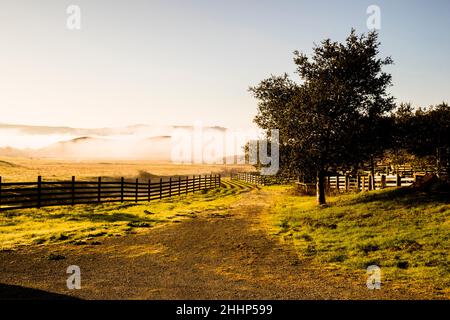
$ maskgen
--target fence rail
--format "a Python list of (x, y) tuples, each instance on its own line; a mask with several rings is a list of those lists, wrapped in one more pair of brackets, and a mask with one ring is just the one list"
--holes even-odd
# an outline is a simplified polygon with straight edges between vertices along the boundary
[(205, 176), (181, 177), (171, 178), (164, 180), (161, 178), (157, 180), (139, 181), (138, 179), (131, 181), (122, 178), (118, 181), (103, 181), (101, 177), (94, 181), (77, 181), (74, 175), (70, 181), (43, 181), (40, 175), (36, 182), (3, 182), (0, 176), (0, 210), (7, 210), (25, 208), (38, 208), (50, 206), (85, 204), (92, 204), (110, 202), (140, 202), (144, 201), (149, 202), (162, 199), (198, 191), (207, 190), (220, 187), (221, 179), (221, 175), (207, 175)]
[(398, 174), (394, 175), (386, 175), (380, 174), (372, 176), (371, 174), (363, 174), (354, 176), (350, 175), (330, 175), (326, 177), (326, 189), (340, 192), (361, 191), (365, 191), (376, 190), (393, 187), (403, 187), (412, 185), (415, 181), (420, 180), (423, 175), (421, 174), (414, 174), (411, 176), (403, 176)]
[[(410, 176), (395, 174), (397, 175), (387, 175), (379, 174), (372, 176), (371, 174), (345, 175), (341, 175), (337, 174), (333, 175), (329, 175), (325, 177), (325, 181), (326, 189), (330, 191), (347, 192), (356, 191), (356, 192), (382, 189), (392, 187), (398, 187), (409, 186), (426, 174), (424, 173), (415, 173)], [(297, 179), (289, 178), (283, 178), (275, 176), (263, 176), (253, 173), (236, 173), (232, 175), (232, 179), (236, 179), (245, 181), (249, 183), (263, 185), (280, 184), (293, 182)], [(315, 190), (315, 183), (304, 183), (296, 182), (299, 186), (308, 191)]]
[(279, 176), (266, 176), (258, 174), (252, 173), (234, 173), (231, 175), (231, 179), (235, 179), (244, 181), (249, 183), (261, 185), (270, 185), (288, 183), (296, 181), (296, 179), (295, 178), (291, 178)]

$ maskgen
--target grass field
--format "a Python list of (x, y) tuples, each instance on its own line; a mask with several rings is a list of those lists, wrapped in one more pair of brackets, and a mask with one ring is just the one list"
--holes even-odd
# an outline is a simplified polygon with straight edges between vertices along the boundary
[(81, 161), (77, 162), (65, 160), (41, 159), (15, 158), (6, 158), (4, 157), (0, 159), (0, 172), (3, 182), (14, 182), (35, 181), (40, 174), (45, 180), (70, 180), (72, 176), (76, 176), (80, 180), (88, 180), (100, 177), (120, 179), (120, 177), (133, 178), (137, 178), (141, 177), (147, 179), (150, 177), (183, 175), (216, 174), (228, 175), (233, 171), (250, 171), (254, 168), (249, 165), (215, 165), (193, 164), (176, 164), (168, 162), (140, 161)]
[(293, 195), (290, 187), (270, 187), (276, 204), (266, 214), (262, 223), (267, 230), (282, 241), (293, 246), (302, 258), (311, 259), (323, 266), (335, 270), (340, 274), (346, 274), (350, 271), (363, 274), (368, 265), (376, 265), (381, 267), (384, 282), (393, 282), (400, 287), (411, 287), (420, 292), (432, 292), (436, 295), (450, 297), (450, 198), (445, 195), (419, 193), (410, 189), (387, 190), (368, 193), (335, 196), (331, 198), (328, 206), (320, 208), (316, 206), (314, 197), (301, 197)]
[(141, 204), (129, 203), (109, 203), (97, 205), (89, 205), (63, 206), (38, 209), (25, 209), (0, 212), (0, 250), (13, 250), (25, 245), (39, 245), (65, 243), (78, 245), (91, 244), (97, 244), (101, 238), (119, 236), (144, 231), (149, 228), (162, 226), (166, 224), (177, 223), (188, 218), (195, 218), (197, 214), (226, 215), (228, 205), (239, 199), (241, 192), (248, 190), (250, 185), (239, 183), (240, 188), (229, 188), (229, 182), (223, 181), (222, 188), (190, 194), (154, 202)]
[[(0, 249), (14, 249), (21, 245), (59, 243), (72, 243), (76, 244), (97, 243), (99, 238), (117, 236), (143, 231), (151, 227), (177, 222), (203, 211), (210, 212), (218, 211), (222, 212), (231, 201), (235, 201), (241, 189), (224, 188), (220, 190), (214, 190), (204, 193), (198, 193), (148, 204), (137, 204), (132, 203), (118, 204), (84, 205), (70, 207), (64, 206), (39, 209), (30, 209), (0, 212)], [(39, 174), (46, 180), (70, 180), (73, 174), (80, 180), (92, 180), (99, 176), (118, 179), (123, 176), (129, 178), (142, 178), (146, 180), (152, 177), (181, 175), (218, 174), (226, 175), (235, 170), (250, 170), (251, 166), (241, 165), (181, 165), (169, 163), (142, 161), (119, 161), (107, 162), (85, 161), (76, 162), (70, 161), (46, 159), (2, 158), (0, 162), (0, 174), (3, 182), (26, 181), (35, 181)]]
[[(204, 193), (184, 196), (180, 199), (176, 198), (150, 204), (142, 204), (136, 205), (132, 203), (118, 204), (84, 205), (69, 207), (65, 206), (39, 209), (30, 209), (0, 212), (0, 249), (13, 249), (23, 245), (53, 243), (61, 242), (79, 244), (96, 242), (99, 237), (105, 236), (109, 237), (138, 232), (154, 226), (161, 226), (165, 224), (178, 222), (203, 210), (210, 211), (222, 209), (226, 202), (231, 200), (227, 195), (237, 196), (240, 190), (226, 189), (214, 190)], [(45, 159), (4, 158), (0, 159), (0, 174), (3, 182), (24, 181), (33, 181), (40, 175), (47, 180), (69, 180), (73, 174), (80, 180), (89, 180), (100, 176), (109, 178), (130, 177), (141, 177), (145, 179), (156, 176), (195, 175), (217, 173), (225, 175), (234, 170), (249, 170), (251, 166), (241, 165), (183, 165), (161, 162), (137, 161), (122, 161), (106, 162), (84, 161), (79, 162)]]
[[(268, 207), (258, 219), (259, 228), (267, 234), (294, 249), (302, 261), (308, 261), (341, 277), (350, 276), (362, 277), (367, 266), (375, 264), (382, 268), (382, 283), (389, 283), (400, 288), (407, 288), (433, 296), (450, 298), (450, 200), (447, 194), (434, 194), (422, 193), (409, 189), (384, 190), (367, 193), (338, 195), (329, 198), (329, 204), (324, 207), (316, 207), (315, 197), (296, 195), (291, 186), (265, 186), (259, 191)], [(222, 188), (149, 203), (138, 204), (134, 203), (68, 206), (0, 212), (0, 249), (7, 251), (30, 245), (99, 245), (105, 238), (125, 236), (176, 223), (195, 217), (227, 216), (230, 206), (238, 201), (251, 207), (257, 205), (245, 192), (253, 189), (250, 185), (240, 182), (232, 184), (224, 178)], [(245, 169), (245, 167), (201, 166), (182, 166), (165, 163), (123, 162), (112, 163), (88, 162), (75, 163), (60, 161), (19, 159), (3, 159), (0, 163), (0, 173), (5, 181), (19, 181), (34, 180), (38, 174), (49, 180), (64, 180), (73, 175), (87, 179), (99, 176), (108, 177), (136, 177), (142, 174), (160, 176), (203, 174), (210, 173), (226, 173), (234, 169)]]

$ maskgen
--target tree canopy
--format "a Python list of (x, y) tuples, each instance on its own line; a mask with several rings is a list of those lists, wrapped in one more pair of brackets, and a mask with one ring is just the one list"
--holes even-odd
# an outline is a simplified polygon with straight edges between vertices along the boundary
[(394, 107), (394, 98), (387, 93), (387, 89), (392, 83), (391, 75), (383, 71), (383, 67), (393, 63), (391, 57), (379, 58), (379, 45), (377, 32), (359, 35), (353, 29), (344, 43), (334, 42), (329, 39), (323, 41), (313, 49), (313, 55), (309, 57), (296, 51), (293, 58), (301, 81), (297, 82), (290, 79), (288, 75), (274, 76), (264, 80), (250, 90), (258, 101), (258, 113), (254, 121), (263, 130), (280, 129), (280, 158), (281, 168), (297, 175), (316, 175), (318, 203), (325, 204), (324, 177), (327, 171), (350, 166), (354, 166), (377, 153), (382, 152), (383, 132), (379, 130), (385, 123), (384, 118)]

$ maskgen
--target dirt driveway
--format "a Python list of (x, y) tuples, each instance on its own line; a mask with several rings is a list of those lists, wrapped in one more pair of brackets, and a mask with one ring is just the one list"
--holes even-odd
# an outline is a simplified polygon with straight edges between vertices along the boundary
[[(13, 252), (0, 252), (0, 298), (66, 298), (70, 296), (85, 299), (344, 299), (415, 298), (408, 293), (391, 290), (386, 286), (379, 290), (372, 291), (367, 289), (364, 279), (354, 279), (346, 277), (337, 277), (305, 260), (300, 260), (290, 248), (279, 244), (258, 227), (258, 218), (264, 208), (269, 205), (262, 190), (254, 190), (246, 194), (230, 208), (226, 214), (206, 214), (169, 226), (151, 229), (147, 233), (103, 240), (101, 244), (88, 246), (58, 245), (30, 247)], [(81, 269), (81, 290), (68, 290), (66, 286), (66, 268), (70, 265), (78, 265)], [(64, 256), (62, 260), (48, 260), (50, 252)]]

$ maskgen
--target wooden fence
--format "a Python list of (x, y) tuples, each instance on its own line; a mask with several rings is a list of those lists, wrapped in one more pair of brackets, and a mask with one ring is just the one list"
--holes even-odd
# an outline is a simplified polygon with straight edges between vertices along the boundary
[(118, 181), (103, 181), (100, 177), (95, 181), (78, 181), (73, 176), (71, 181), (45, 181), (39, 176), (36, 182), (2, 182), (0, 176), (0, 210), (6, 210), (24, 208), (38, 208), (52, 206), (83, 204), (92, 204), (110, 202), (140, 202), (144, 201), (149, 202), (171, 197), (178, 196), (192, 192), (211, 189), (220, 187), (221, 179), (221, 175), (209, 175), (205, 176), (181, 177), (174, 178), (143, 181), (136, 180), (132, 181), (126, 180), (122, 178)]
[[(338, 174), (325, 176), (325, 183), (327, 191), (350, 192), (355, 192), (377, 190), (392, 187), (398, 187), (409, 186), (422, 177), (425, 173), (416, 173), (411, 176), (397, 175), (381, 175), (381, 174), (373, 176), (369, 174), (362, 174), (354, 176), (350, 175), (341, 175)], [(232, 175), (232, 179), (236, 179), (248, 182), (249, 183), (262, 185), (281, 184), (288, 183), (296, 181), (296, 179), (290, 178), (283, 178), (275, 176), (263, 176), (253, 173), (236, 173)], [(315, 188), (315, 183), (304, 183), (296, 182), (305, 190), (310, 191)]]
[(394, 175), (377, 175), (373, 176), (369, 174), (364, 175), (364, 174), (354, 176), (348, 175), (330, 175), (326, 177), (326, 183), (327, 189), (331, 191), (346, 192), (357, 191), (355, 192), (377, 190), (392, 187), (398, 187), (409, 186), (422, 177), (422, 175), (414, 174), (411, 176), (403, 176), (398, 174)]
[(292, 182), (297, 180), (294, 178), (290, 178), (278, 176), (267, 176), (261, 175), (254, 173), (235, 173), (231, 174), (231, 179), (241, 180), (252, 184), (265, 185), (270, 185), (288, 183)]

